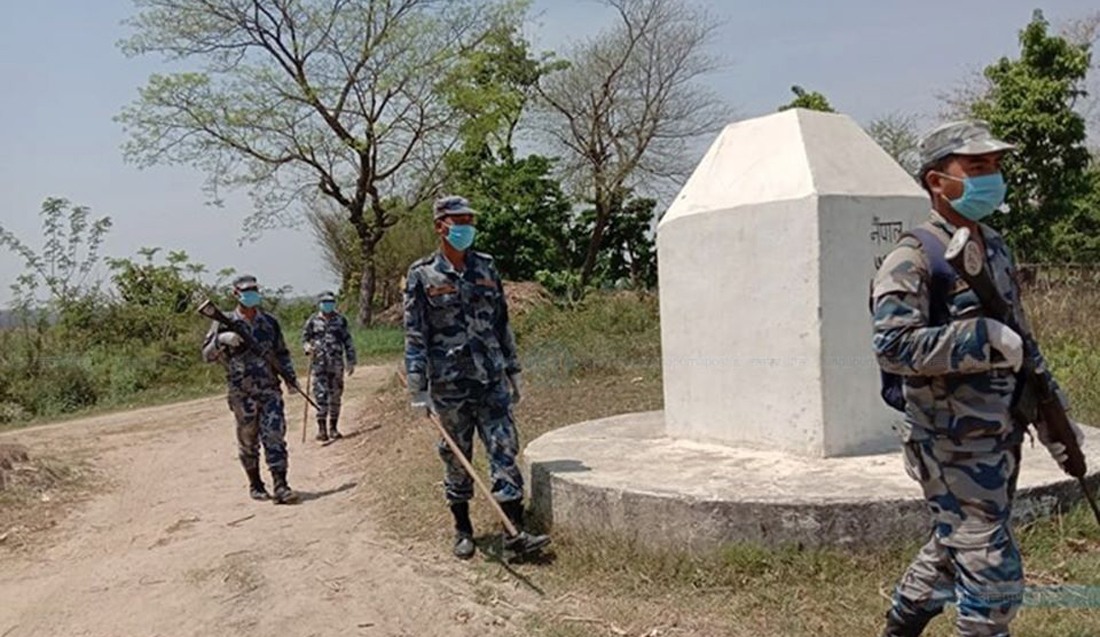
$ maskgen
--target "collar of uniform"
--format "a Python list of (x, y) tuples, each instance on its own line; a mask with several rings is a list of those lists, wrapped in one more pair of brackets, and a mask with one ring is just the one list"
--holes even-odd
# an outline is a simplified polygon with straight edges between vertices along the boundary
[[(936, 209), (931, 210), (931, 219), (932, 224), (938, 227), (942, 230), (946, 232), (949, 237), (953, 236), (958, 227), (946, 220)], [(979, 222), (977, 225), (981, 232), (982, 238), (984, 241), (988, 242), (990, 238), (994, 234), (989, 227), (984, 224)]]
[(958, 227), (951, 223), (936, 210), (934, 208), (931, 212), (931, 222), (938, 227), (945, 231), (949, 236), (953, 236)]
[[(443, 253), (442, 250), (438, 250), (435, 255), (434, 267), (439, 271), (453, 276), (458, 278), (462, 278), (462, 273), (458, 272), (450, 261)], [(468, 256), (470, 253), (466, 251), (467, 270), (469, 269)]]
[(253, 319), (251, 320), (241, 313), (239, 307), (235, 307), (233, 313), (233, 319), (243, 321), (247, 323), (252, 324), (260, 315), (260, 311), (261, 310), (257, 309)]

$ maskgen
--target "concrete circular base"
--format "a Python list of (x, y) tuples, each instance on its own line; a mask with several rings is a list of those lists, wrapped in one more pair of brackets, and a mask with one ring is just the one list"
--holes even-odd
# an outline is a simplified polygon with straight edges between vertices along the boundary
[[(650, 546), (705, 551), (730, 543), (747, 541), (768, 545), (839, 546), (925, 538), (931, 526), (918, 484), (906, 475), (900, 450), (882, 455), (822, 459), (799, 457), (779, 452), (744, 449), (666, 438), (662, 411), (624, 415), (573, 425), (544, 435), (527, 445), (525, 456), (535, 513), (555, 527), (614, 535)], [(1033, 448), (1025, 439), (1015, 518), (1027, 521), (1081, 499), (1078, 483), (1064, 475), (1038, 442)], [(1088, 481), (1094, 492), (1100, 480), (1100, 432), (1087, 427), (1086, 457), (1094, 459)]]

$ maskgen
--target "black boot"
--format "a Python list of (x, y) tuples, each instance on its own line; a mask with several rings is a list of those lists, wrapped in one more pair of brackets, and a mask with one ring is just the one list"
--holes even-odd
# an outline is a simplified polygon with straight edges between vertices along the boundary
[(337, 440), (343, 437), (341, 433), (337, 430), (338, 417), (334, 416), (329, 418), (329, 434), (332, 440)]
[(330, 439), (328, 433), (326, 426), (326, 423), (324, 419), (318, 419), (318, 433), (316, 436), (316, 441), (326, 442)]
[(473, 528), (469, 516), (469, 508), (468, 501), (450, 504), (451, 512), (454, 518), (455, 526), (455, 539), (452, 553), (455, 557), (461, 559), (469, 559), (474, 555), (476, 547), (473, 541)]
[(291, 504), (297, 502), (298, 498), (297, 494), (292, 491), (287, 482), (285, 470), (272, 470), (272, 474), (274, 485), (274, 500), (275, 504)]
[(924, 613), (904, 620), (899, 617), (892, 608), (886, 615), (886, 627), (881, 637), (919, 637), (927, 625), (936, 615)]
[(504, 538), (503, 547), (505, 551), (511, 553), (513, 557), (518, 557), (535, 554), (551, 543), (549, 535), (531, 535), (524, 530), (523, 511), (523, 504), (521, 499), (507, 502), (501, 503), (501, 507), (517, 531), (516, 535)]
[(261, 477), (259, 467), (253, 468), (246, 468), (246, 473), (249, 479), (250, 487), (250, 497), (255, 500), (260, 501), (268, 500), (272, 497), (268, 493)]

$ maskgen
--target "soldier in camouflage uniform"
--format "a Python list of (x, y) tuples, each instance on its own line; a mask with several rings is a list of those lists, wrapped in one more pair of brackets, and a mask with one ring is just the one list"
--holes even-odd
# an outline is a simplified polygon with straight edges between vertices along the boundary
[(345, 364), (346, 358), (346, 372), (349, 377), (354, 373), (356, 362), (356, 353), (346, 317), (336, 311), (336, 299), (332, 292), (327, 291), (318, 296), (319, 312), (307, 319), (302, 329), (302, 341), (305, 354), (311, 358), (311, 369), (313, 376), (313, 390), (319, 409), (317, 413), (318, 433), (316, 439), (322, 441), (343, 438), (338, 428), (344, 382)]
[[(286, 424), (279, 376), (267, 359), (267, 354), (272, 354), (283, 372), (291, 379), (296, 378), (292, 362), (277, 319), (259, 308), (260, 295), (255, 277), (243, 274), (234, 281), (234, 294), (238, 300), (238, 306), (230, 317), (251, 335), (259, 351), (249, 349), (240, 335), (215, 321), (205, 337), (201, 353), (207, 362), (221, 362), (226, 370), (229, 406), (236, 419), (239, 457), (249, 479), (251, 497), (256, 500), (271, 499), (259, 474), (259, 452), (261, 445), (274, 482), (274, 500), (276, 504), (290, 503), (298, 499), (287, 483), (288, 458), (285, 438)], [(288, 386), (288, 391), (294, 393), (294, 388)]]
[[(950, 600), (957, 604), (957, 634), (967, 637), (1008, 637), (1010, 623), (1022, 599), (1024, 581), (1020, 554), (1013, 536), (1010, 521), (1024, 429), (1010, 415), (1024, 352), (1021, 336), (1000, 322), (984, 316), (976, 295), (958, 277), (946, 292), (939, 325), (933, 322), (931, 263), (919, 238), (906, 234), (885, 260), (875, 278), (873, 290), (874, 349), (883, 371), (902, 375), (906, 411), (901, 434), (907, 473), (920, 483), (934, 521), (931, 537), (897, 585), (884, 637), (916, 637)], [(946, 124), (930, 132), (920, 142), (922, 186), (931, 194), (932, 217), (921, 227), (946, 244), (956, 229), (967, 226), (986, 252), (988, 266), (1003, 296), (1012, 307), (1020, 326), (1026, 326), (1012, 257), (1001, 236), (979, 221), (1001, 206), (1006, 189), (999, 170), (1001, 156), (1013, 146), (992, 137), (985, 122), (965, 121)], [(1041, 422), (1032, 424), (1058, 463), (1065, 464), (1065, 448), (1050, 441)]]
[[(490, 465), (493, 495), (519, 531), (519, 535), (505, 538), (505, 549), (517, 554), (534, 553), (550, 542), (548, 537), (523, 532), (523, 482), (516, 460), (518, 441), (511, 407), (520, 400), (520, 369), (501, 281), (490, 255), (468, 250), (474, 239), (474, 212), (462, 197), (445, 197), (434, 202), (435, 227), (442, 244), (437, 252), (414, 263), (408, 271), (404, 302), (406, 338), (405, 361), (413, 408), (433, 410), (468, 459), (471, 455), (475, 431), (486, 447)], [(439, 452), (445, 464), (445, 491), (455, 522), (454, 556), (464, 559), (471, 557), (475, 550), (468, 507), (475, 485), (444, 441), (439, 442)]]

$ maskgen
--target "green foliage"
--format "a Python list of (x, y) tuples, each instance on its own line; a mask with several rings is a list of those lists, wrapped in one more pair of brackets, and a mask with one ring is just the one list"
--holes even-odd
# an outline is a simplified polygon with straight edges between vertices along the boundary
[(24, 259), (26, 271), (12, 286), (18, 307), (36, 306), (40, 289), (48, 294), (48, 301), (59, 308), (79, 297), (86, 289), (89, 276), (99, 260), (99, 249), (112, 223), (108, 216), (92, 221), (90, 209), (84, 206), (74, 206), (65, 198), (50, 197), (43, 202), (40, 213), (42, 224), (43, 246), (40, 252), (35, 251), (11, 232), (0, 225), (0, 247), (6, 248)]
[(464, 60), (463, 56), (504, 24), (521, 25), (526, 3), (503, 0), (450, 0), (446, 2), (347, 2), (343, 0), (303, 0), (275, 5), (222, 0), (188, 3), (165, 0), (135, 0), (139, 11), (129, 22), (133, 33), (120, 44), (128, 55), (165, 54), (183, 70), (151, 77), (137, 99), (116, 117), (126, 130), (125, 159), (143, 165), (182, 162), (205, 172), (211, 197), (217, 203), (223, 189), (246, 189), (256, 210), (246, 223), (256, 229), (295, 223), (299, 212), (323, 201), (341, 211), (355, 228), (361, 254), (361, 287), (370, 298), (360, 299), (358, 322), (370, 323), (376, 288), (374, 262), (377, 245), (398, 220), (397, 214), (430, 199), (439, 184), (442, 160), (465, 116), (446, 97), (440, 86)]
[(569, 307), (546, 305), (536, 307), (515, 321), (515, 329), (525, 371), (534, 377), (563, 379), (607, 373), (626, 373), (632, 371), (644, 371), (652, 375), (660, 366), (659, 308), (656, 296), (648, 293), (626, 292), (600, 292), (586, 295), (583, 300)]
[(535, 275), (535, 280), (547, 290), (555, 299), (568, 305), (572, 304), (583, 298), (585, 292), (580, 273), (575, 270), (567, 269), (563, 270), (538, 270)]
[(571, 206), (558, 181), (551, 176), (552, 161), (535, 154), (521, 159), (509, 159), (510, 153), (504, 153), (504, 158), (497, 158), (485, 145), (478, 149), (467, 149), (448, 155), (449, 191), (464, 194), (479, 213), (476, 249), (492, 253), (503, 277), (512, 280), (532, 280), (540, 269), (557, 271), (568, 267), (568, 235)]
[(561, 66), (531, 57), (529, 45), (513, 27), (506, 25), (493, 31), (482, 45), (468, 53), (444, 85), (450, 102), (467, 116), (461, 130), (462, 147), (446, 156), (447, 191), (465, 196), (479, 213), (477, 249), (493, 253), (503, 278), (531, 281), (539, 270), (560, 271), (568, 266), (567, 245), (571, 206), (558, 181), (551, 176), (554, 161), (536, 154), (516, 158), (513, 137), (521, 116), (540, 79)]
[[(595, 280), (615, 287), (630, 287), (636, 289), (649, 289), (657, 285), (657, 271), (656, 250), (653, 228), (656, 218), (656, 200), (649, 198), (628, 198), (624, 202), (614, 201), (615, 212), (610, 217), (602, 242), (603, 248), (595, 270)], [(590, 209), (581, 213), (579, 220), (573, 230), (574, 236), (580, 238), (590, 235), (596, 219), (596, 210)], [(583, 241), (575, 241), (579, 245), (583, 245)]]
[(652, 289), (657, 283), (657, 267), (654, 231), (656, 200), (648, 198), (632, 198), (619, 196), (611, 201), (601, 245), (603, 246), (595, 263), (589, 283), (585, 286), (581, 272), (585, 260), (587, 244), (597, 222), (597, 209), (591, 208), (582, 211), (567, 223), (568, 240), (564, 249), (568, 261), (565, 269), (541, 269), (536, 272), (536, 279), (558, 300), (570, 304), (580, 300), (589, 290), (604, 288), (630, 288), (638, 290)]
[(186, 333), (193, 320), (192, 311), (203, 299), (211, 295), (212, 288), (204, 284), (199, 277), (206, 270), (202, 265), (190, 263), (188, 255), (184, 251), (169, 252), (165, 264), (157, 265), (154, 260), (159, 248), (144, 248), (138, 253), (145, 260), (141, 262), (127, 258), (107, 260), (113, 273), (112, 280), (119, 297), (107, 310), (111, 320), (118, 323), (111, 332), (120, 340), (137, 339), (145, 341), (169, 340), (181, 333)]
[(439, 88), (454, 109), (465, 116), (459, 131), (465, 147), (475, 149), (488, 146), (510, 157), (514, 152), (512, 139), (519, 121), (541, 78), (545, 75), (566, 66), (563, 62), (551, 60), (549, 54), (538, 60), (531, 55), (529, 43), (521, 36), (517, 25), (502, 23), (488, 33), (477, 46), (465, 52)]
[(1021, 53), (1018, 59), (1003, 58), (985, 69), (984, 74), (990, 85), (988, 93), (971, 105), (972, 115), (989, 121), (995, 134), (1017, 145), (1017, 150), (1006, 157), (1003, 170), (1009, 186), (1007, 202), (1012, 214), (998, 218), (998, 225), (1022, 261), (1100, 261), (1096, 232), (1100, 224), (1100, 212), (1096, 207), (1096, 179), (1089, 172), (1091, 158), (1087, 149), (1085, 120), (1073, 107), (1084, 94), (1083, 83), (1090, 67), (1090, 53), (1088, 43), (1075, 44), (1062, 37), (1048, 33), (1048, 23), (1037, 10), (1031, 22), (1020, 34)]
[(795, 96), (793, 100), (785, 105), (781, 106), (778, 111), (783, 111), (796, 108), (800, 108), (824, 112), (836, 112), (828, 100), (822, 93), (815, 91), (811, 92), (807, 92), (800, 86), (794, 85), (791, 89)]

